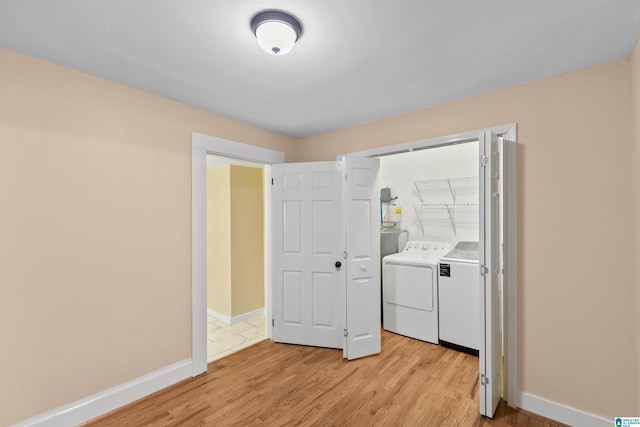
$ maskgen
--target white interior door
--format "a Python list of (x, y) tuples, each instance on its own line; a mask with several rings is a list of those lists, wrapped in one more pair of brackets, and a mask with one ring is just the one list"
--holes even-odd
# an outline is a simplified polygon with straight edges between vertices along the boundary
[(380, 271), (378, 213), (378, 160), (367, 158), (344, 158), (338, 162), (321, 162), (272, 165), (273, 244), (273, 340), (286, 343), (341, 348), (345, 358), (354, 359), (380, 352)]
[(353, 359), (381, 352), (380, 285), (380, 249), (378, 207), (379, 199), (379, 189), (378, 180), (379, 160), (374, 158), (347, 157), (342, 159), (344, 163), (344, 206), (346, 222), (347, 271), (346, 286), (346, 325), (344, 351), (344, 358)]
[(315, 162), (307, 163), (276, 164), (272, 166), (273, 234), (273, 340), (279, 342), (336, 348), (342, 348), (345, 310), (345, 266), (336, 267), (336, 263), (344, 263), (343, 255), (345, 238), (342, 202), (342, 171), (340, 162)]
[(489, 417), (493, 417), (500, 398), (500, 376), (501, 342), (499, 292), (499, 271), (500, 267), (498, 230), (499, 198), (499, 137), (492, 132), (486, 131), (480, 141), (480, 154), (481, 158), (480, 179), (480, 234), (481, 294), (480, 301), (481, 333), (479, 357), (480, 361), (480, 413)]

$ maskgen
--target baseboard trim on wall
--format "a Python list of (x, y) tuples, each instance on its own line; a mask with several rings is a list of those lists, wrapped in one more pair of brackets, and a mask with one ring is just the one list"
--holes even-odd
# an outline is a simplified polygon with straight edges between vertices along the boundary
[(232, 324), (231, 323), (231, 317), (223, 314), (211, 308), (207, 307), (207, 315), (212, 317), (228, 325)]
[(614, 423), (614, 419), (607, 419), (572, 408), (568, 406), (544, 399), (537, 396), (526, 393), (520, 392), (518, 397), (519, 403), (517, 406), (524, 410), (573, 426), (590, 427), (611, 427)]
[(235, 316), (231, 317), (218, 312), (208, 307), (207, 310), (207, 314), (212, 317), (228, 325), (231, 325), (242, 322), (247, 320), (264, 314), (264, 307), (250, 312)]
[(108, 389), (75, 402), (55, 409), (18, 423), (13, 427), (29, 427), (34, 426), (63, 427), (74, 426), (88, 421), (141, 398), (192, 376), (192, 359), (186, 359), (133, 380)]

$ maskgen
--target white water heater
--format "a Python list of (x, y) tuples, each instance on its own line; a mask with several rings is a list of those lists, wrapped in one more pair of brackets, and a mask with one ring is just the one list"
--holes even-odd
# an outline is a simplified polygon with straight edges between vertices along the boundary
[(401, 206), (394, 203), (394, 204), (388, 207), (388, 214), (386, 220), (386, 222), (396, 223), (400, 223), (402, 220), (402, 210)]

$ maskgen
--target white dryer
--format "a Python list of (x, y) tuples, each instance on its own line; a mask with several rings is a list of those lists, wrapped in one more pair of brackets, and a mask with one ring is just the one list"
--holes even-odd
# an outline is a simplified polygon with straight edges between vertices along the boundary
[(389, 255), (383, 258), (383, 326), (385, 330), (432, 343), (438, 344), (438, 263), (440, 258), (450, 250), (450, 245), (444, 242), (422, 241), (409, 241), (401, 253)]

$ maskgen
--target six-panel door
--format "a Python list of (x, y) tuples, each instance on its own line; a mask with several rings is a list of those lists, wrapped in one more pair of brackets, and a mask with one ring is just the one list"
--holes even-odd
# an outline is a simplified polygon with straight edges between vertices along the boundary
[(342, 159), (346, 178), (344, 182), (344, 207), (346, 222), (346, 231), (347, 265), (346, 324), (347, 334), (345, 338), (344, 358), (353, 359), (379, 353), (381, 349), (380, 276), (380, 239), (378, 210), (379, 204), (379, 187), (378, 180), (379, 160), (375, 158), (347, 157)]
[(272, 187), (273, 207), (274, 274), (273, 287), (273, 340), (280, 342), (336, 348), (342, 348), (345, 308), (344, 302), (345, 288), (345, 266), (336, 267), (336, 262), (343, 263), (344, 239), (344, 223), (342, 211), (342, 174), (338, 162), (314, 162), (306, 163), (274, 165), (272, 171), (274, 182)]

